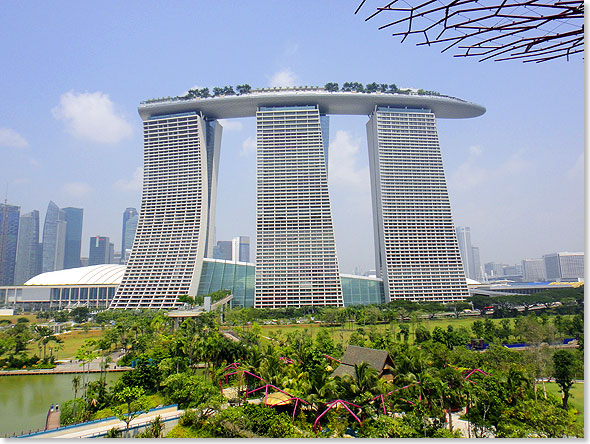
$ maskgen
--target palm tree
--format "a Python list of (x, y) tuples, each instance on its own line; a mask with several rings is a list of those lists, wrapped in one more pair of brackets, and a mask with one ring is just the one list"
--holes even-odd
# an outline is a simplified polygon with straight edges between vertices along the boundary
[(43, 347), (43, 360), (46, 361), (46, 351), (47, 345), (50, 341), (61, 342), (61, 338), (60, 340), (56, 335), (55, 337), (54, 331), (50, 328), (45, 326), (37, 325), (34, 328), (36, 336), (37, 341), (39, 341), (39, 345)]

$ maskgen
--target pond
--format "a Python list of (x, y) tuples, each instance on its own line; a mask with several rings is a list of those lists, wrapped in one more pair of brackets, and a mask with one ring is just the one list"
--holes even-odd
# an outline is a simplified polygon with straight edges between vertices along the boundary
[[(72, 380), (75, 374), (61, 374), (37, 375), (0, 376), (0, 437), (31, 430), (43, 429), (45, 426), (46, 416), (51, 404), (62, 404), (67, 401), (74, 398)], [(123, 374), (118, 372), (107, 373), (107, 382), (109, 386)], [(84, 376), (93, 381), (99, 379), (100, 373), (93, 373)], [(82, 392), (78, 390), (78, 397)]]

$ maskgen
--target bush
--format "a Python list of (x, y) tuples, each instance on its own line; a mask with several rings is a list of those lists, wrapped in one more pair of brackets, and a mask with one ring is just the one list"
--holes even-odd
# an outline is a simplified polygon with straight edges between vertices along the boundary
[(70, 400), (61, 405), (60, 423), (62, 426), (67, 425), (75, 424), (81, 422), (84, 416), (85, 404), (83, 399), (78, 398), (73, 400)]

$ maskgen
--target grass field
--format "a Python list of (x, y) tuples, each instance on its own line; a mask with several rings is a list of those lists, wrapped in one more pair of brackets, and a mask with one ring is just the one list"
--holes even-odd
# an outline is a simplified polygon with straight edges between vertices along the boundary
[(32, 314), (21, 314), (23, 315), (4, 316), (0, 316), (0, 321), (7, 320), (9, 320), (12, 324), (16, 324), (18, 319), (23, 317), (28, 319), (30, 323), (38, 323), (36, 315)]
[[(573, 407), (579, 412), (577, 417), (577, 421), (579, 425), (584, 426), (584, 383), (575, 383), (572, 387), (570, 391), (570, 396), (568, 400), (568, 405)], [(555, 383), (545, 383), (548, 392), (552, 394), (561, 399), (562, 397), (559, 386)]]
[[(343, 329), (339, 326), (330, 327), (325, 324), (303, 324), (281, 325), (261, 325), (263, 335), (268, 337), (271, 332), (280, 332), (284, 335), (290, 332), (298, 330), (302, 331), (306, 330), (310, 331), (313, 337), (321, 327), (327, 327), (333, 339), (336, 342), (340, 342), (342, 336), (344, 343), (346, 343), (354, 330), (363, 327), (368, 330), (374, 328), (380, 331), (393, 328), (388, 324), (381, 324), (364, 326), (355, 323), (350, 329), (351, 324), (345, 324)], [(483, 318), (476, 317), (474, 318), (454, 318), (427, 320), (421, 320), (417, 325), (423, 325), (431, 331), (437, 326), (446, 330), (448, 325), (452, 325), (455, 330), (464, 327), (471, 331), (472, 324), (477, 320)], [(406, 322), (410, 325), (410, 333), (409, 342), (413, 343), (413, 326), (410, 322)], [(397, 322), (393, 326), (395, 333), (399, 333), (399, 327)], [(499, 325), (501, 320), (492, 318), (492, 321)], [(235, 327), (237, 332), (242, 327)], [(511, 326), (513, 322), (511, 318)]]
[(86, 339), (92, 338), (97, 339), (102, 335), (102, 330), (91, 330), (87, 332), (77, 330), (61, 334), (59, 337), (65, 342), (61, 345), (62, 347), (53, 355), (58, 359), (73, 359), (78, 349), (82, 346)]

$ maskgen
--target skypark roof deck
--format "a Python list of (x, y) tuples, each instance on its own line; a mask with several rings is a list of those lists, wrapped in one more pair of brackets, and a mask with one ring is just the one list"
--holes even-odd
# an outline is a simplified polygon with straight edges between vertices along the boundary
[(483, 106), (459, 99), (446, 96), (389, 93), (331, 92), (324, 90), (278, 89), (280, 90), (256, 91), (247, 94), (190, 99), (177, 98), (140, 104), (138, 111), (144, 121), (156, 116), (189, 112), (200, 112), (208, 118), (218, 119), (254, 117), (259, 107), (297, 106), (306, 105), (319, 105), (320, 113), (339, 115), (370, 115), (378, 105), (398, 108), (421, 109), (429, 109), (439, 118), (471, 118), (483, 115), (486, 110)]

